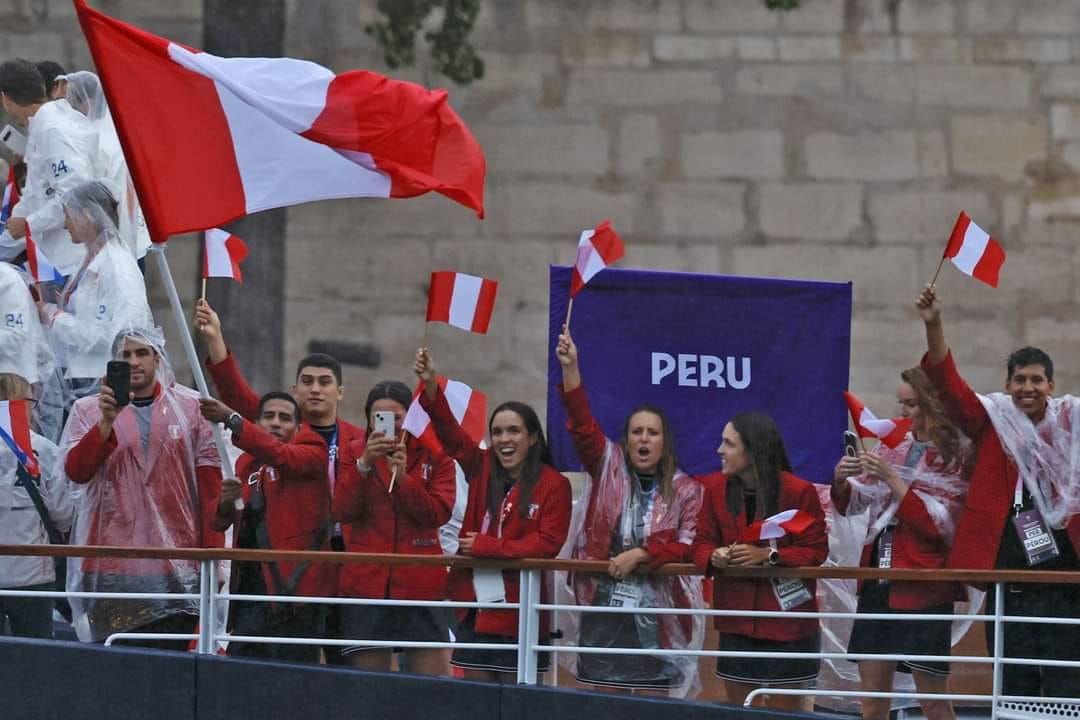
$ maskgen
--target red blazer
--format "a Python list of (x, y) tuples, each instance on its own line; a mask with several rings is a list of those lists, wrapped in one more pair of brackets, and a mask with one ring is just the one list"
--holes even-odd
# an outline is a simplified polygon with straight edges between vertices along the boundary
[[(478, 558), (554, 558), (567, 538), (571, 515), (571, 490), (568, 480), (552, 467), (544, 465), (533, 491), (527, 516), (523, 519), (518, 512), (519, 487), (515, 484), (507, 496), (501, 535), (498, 534), (499, 521), (493, 519), (486, 533), (477, 536), (472, 555)], [(480, 533), (487, 510), (488, 487), (492, 479), (492, 465), (498, 462), (493, 449), (483, 450), (462, 430), (440, 389), (434, 404), (428, 401), (425, 392), (420, 395), (421, 403), (431, 418), (433, 428), (448, 455), (458, 461), (469, 484), (468, 500), (459, 538), (470, 532)], [(476, 632), (513, 637), (517, 637), (517, 610), (478, 610), (475, 626)], [(448, 587), (450, 598), (460, 601), (476, 600), (470, 568), (450, 568)], [(507, 602), (519, 602), (519, 573), (515, 569), (502, 572)]]
[[(895, 516), (898, 522), (894, 529), (892, 563), (893, 568), (932, 569), (945, 567), (948, 546), (927, 511), (925, 504), (917, 493), (908, 491), (900, 503)], [(959, 586), (953, 583), (891, 581), (889, 585), (889, 606), (894, 609), (920, 610), (959, 599)], [(838, 492), (834, 484), (831, 493), (834, 510), (845, 516), (851, 496), (850, 486), (845, 483), (845, 491)], [(863, 546), (860, 567), (870, 567), (873, 543)]]
[[(1007, 456), (995, 429), (982, 403), (959, 374), (950, 351), (942, 362), (936, 365), (930, 363), (928, 355), (924, 355), (921, 365), (935, 385), (948, 417), (973, 442), (975, 463), (971, 476), (969, 489), (958, 519), (956, 533), (947, 562), (948, 567), (963, 569), (992, 569), (995, 565), (1001, 538), (1009, 518), (1018, 474), (1016, 466)], [(1066, 530), (1074, 548), (1080, 555), (1080, 515), (1068, 522)]]
[[(250, 506), (254, 483), (258, 484), (265, 501), (264, 519), (271, 548), (277, 550), (329, 550), (330, 497), (326, 472), (327, 448), (321, 436), (302, 426), (290, 442), (284, 443), (246, 420), (234, 445), (246, 452), (237, 460), (236, 471), (241, 484), (245, 505)], [(279, 576), (286, 583), (294, 582), (293, 588), (278, 586), (271, 569), (272, 563), (261, 563), (264, 580), (270, 594), (291, 594), (316, 597), (336, 595), (336, 566), (325, 563), (303, 563), (279, 562), (277, 566)], [(223, 516), (220, 506), (215, 517), (215, 529), (222, 531), (234, 524), (237, 537), (243, 528), (243, 511), (229, 508)]]
[[(369, 473), (361, 475), (354, 462), (341, 465), (333, 500), (333, 519), (342, 523), (346, 549), (351, 552), (367, 552), (436, 555), (442, 554), (438, 531), (450, 518), (456, 496), (456, 474), (452, 459), (440, 452), (435, 452), (411, 437), (407, 449), (407, 467), (405, 475), (396, 479), (393, 492), (388, 491), (391, 474), (387, 460), (380, 458)], [(446, 597), (447, 568), (437, 566), (399, 566), (348, 564), (341, 571), (338, 590), (345, 596), (377, 598), (441, 600)], [(363, 455), (364, 441), (354, 441), (350, 454), (358, 458)]]
[[(780, 510), (795, 508), (810, 513), (816, 520), (807, 530), (794, 537), (789, 534), (777, 539), (778, 565), (792, 567), (820, 565), (827, 558), (828, 546), (825, 518), (816, 490), (812, 484), (784, 471), (782, 475), (778, 506)], [(716, 548), (736, 543), (749, 524), (744, 511), (733, 518), (726, 507), (727, 476), (722, 473), (715, 473), (700, 479), (705, 486), (705, 494), (697, 524), (697, 534), (692, 551), (693, 563), (708, 576), (714, 571), (709, 561), (710, 556)], [(817, 612), (816, 585), (814, 579), (804, 579), (805, 584), (815, 598), (792, 610), (792, 618), (716, 617), (713, 623), (719, 632), (777, 641), (789, 641), (811, 636), (818, 631), (818, 619), (798, 618), (797, 612)], [(713, 584), (713, 609), (775, 611), (780, 609), (769, 579), (717, 577)]]

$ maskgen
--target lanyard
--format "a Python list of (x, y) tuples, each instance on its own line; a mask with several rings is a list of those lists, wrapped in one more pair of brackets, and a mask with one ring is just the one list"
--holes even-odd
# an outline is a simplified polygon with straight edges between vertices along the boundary
[[(509, 513), (512, 508), (512, 504), (508, 507), (507, 500), (514, 487), (513, 482), (507, 489), (500, 504), (499, 517), (499, 521), (496, 530), (496, 537), (501, 538), (503, 529), (504, 522)], [(491, 514), (489, 509), (485, 514), (481, 527), (481, 534), (487, 535), (491, 524)]]
[(336, 483), (337, 453), (338, 455), (338, 428), (335, 421), (335, 428), (329, 443), (328, 462), (328, 475), (331, 493), (333, 493)]
[(1018, 514), (1023, 506), (1023, 478), (1018, 469), (1017, 480), (1014, 491), (1014, 501), (1013, 505), (1015, 513)]

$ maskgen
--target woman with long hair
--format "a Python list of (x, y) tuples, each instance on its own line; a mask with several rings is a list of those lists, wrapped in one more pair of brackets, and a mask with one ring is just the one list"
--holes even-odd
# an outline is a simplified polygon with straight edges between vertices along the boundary
[[(468, 500), (459, 535), (458, 554), (481, 558), (554, 558), (565, 541), (570, 522), (571, 492), (568, 480), (552, 467), (543, 429), (535, 410), (522, 402), (506, 401), (492, 411), (489, 422), (490, 448), (482, 449), (459, 425), (439, 384), (428, 348), (421, 348), (416, 355), (413, 369), (425, 386), (419, 398), (446, 453), (460, 464), (469, 485)], [(506, 650), (455, 649), (450, 664), (463, 669), (467, 679), (514, 683), (517, 668), (516, 645), (519, 614), (514, 610), (471, 609), (460, 613), (455, 638), (464, 643), (509, 643)], [(465, 602), (519, 602), (519, 574), (517, 570), (502, 571), (452, 567), (447, 584), (450, 599)], [(550, 662), (547, 652), (542, 653), (538, 665), (538, 672), (545, 672)], [(541, 616), (540, 638), (546, 638), (548, 618)]]
[[(719, 451), (723, 471), (703, 478), (705, 493), (693, 548), (693, 563), (708, 576), (725, 567), (793, 567), (821, 565), (828, 553), (825, 518), (814, 485), (794, 475), (779, 429), (769, 416), (759, 412), (746, 412), (735, 415), (724, 427)], [(727, 610), (784, 611), (789, 618), (715, 617), (715, 627), (720, 632), (719, 647), (721, 651), (818, 653), (821, 643), (817, 619), (798, 616), (802, 613), (817, 611), (815, 581), (781, 577), (755, 578), (717, 578), (713, 586), (713, 609)], [(816, 678), (821, 662), (815, 658), (793, 658), (719, 657), (715, 674), (724, 680), (728, 701), (740, 706), (751, 691), (761, 687), (801, 688)], [(795, 710), (801, 708), (799, 695), (771, 695), (764, 702), (769, 708)]]
[[(565, 325), (555, 352), (562, 368), (561, 396), (568, 416), (568, 427), (578, 455), (588, 475), (568, 552), (574, 559), (610, 561), (607, 576), (577, 573), (567, 577), (577, 605), (615, 607), (703, 608), (700, 578), (635, 574), (635, 569), (654, 569), (668, 562), (688, 562), (702, 496), (701, 484), (678, 469), (671, 426), (661, 409), (643, 404), (629, 412), (619, 441), (608, 439), (592, 415), (578, 365), (578, 349)], [(578, 644), (583, 647), (697, 649), (701, 647), (704, 623), (698, 616), (607, 613), (582, 612), (578, 626)], [(697, 688), (696, 658), (688, 656), (579, 653), (574, 671), (578, 681), (598, 686), (635, 690), (656, 690), (683, 697)]]
[[(901, 417), (912, 419), (912, 429), (894, 449), (879, 443), (871, 452), (854, 457), (846, 455), (836, 465), (831, 492), (832, 504), (839, 517), (853, 516), (868, 512), (868, 527), (862, 542), (861, 567), (926, 569), (944, 567), (955, 528), (955, 519), (966, 492), (965, 439), (947, 417), (932, 383), (920, 367), (903, 370), (897, 395)], [(898, 621), (856, 619), (847, 648), (849, 653), (882, 653), (948, 656), (951, 651), (951, 621)], [(869, 580), (860, 584), (857, 613), (952, 613), (954, 600), (962, 599), (958, 585), (941, 581), (935, 583)], [(949, 664), (942, 661), (859, 661), (860, 686), (866, 691), (891, 692), (896, 669), (912, 674), (918, 692), (946, 692)], [(950, 701), (921, 699), (920, 705), (929, 720), (950, 720), (955, 717)], [(887, 718), (892, 707), (889, 698), (862, 698), (863, 718)]]

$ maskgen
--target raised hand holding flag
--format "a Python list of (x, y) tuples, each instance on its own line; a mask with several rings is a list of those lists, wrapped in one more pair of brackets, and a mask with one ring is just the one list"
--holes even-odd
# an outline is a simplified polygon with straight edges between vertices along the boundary
[(854, 394), (845, 391), (844, 394), (857, 434), (861, 438), (877, 438), (889, 448), (894, 448), (901, 442), (911, 427), (913, 421), (909, 418), (878, 419)]

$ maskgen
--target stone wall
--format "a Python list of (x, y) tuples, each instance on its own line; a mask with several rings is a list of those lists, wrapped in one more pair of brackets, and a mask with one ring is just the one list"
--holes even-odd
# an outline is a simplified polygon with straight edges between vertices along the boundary
[[(502, 281), (492, 332), (482, 337), (433, 326), (429, 340), (441, 368), (501, 399), (513, 396), (544, 406), (548, 265), (571, 262), (579, 230), (611, 216), (629, 245), (624, 267), (854, 281), (852, 385), (879, 412), (889, 412), (898, 371), (918, 361), (925, 344), (911, 301), (933, 273), (951, 226), (961, 208), (1002, 241), (1009, 256), (997, 291), (944, 267), (939, 287), (947, 303), (947, 330), (973, 386), (988, 391), (1001, 386), (1006, 353), (1023, 343), (1042, 345), (1060, 362), (1058, 389), (1075, 391), (1080, 374), (1076, 237), (1080, 212), (1080, 93), (1080, 0), (803, 0), (801, 9), (783, 16), (765, 10), (760, 0), (486, 0), (473, 37), (487, 64), (487, 75), (472, 87), (451, 89), (451, 100), (479, 137), (489, 160), (485, 221), (439, 196), (405, 201), (335, 201), (289, 210), (286, 367), (304, 353), (310, 339), (345, 339), (378, 344), (385, 359), (380, 369), (348, 369), (346, 416), (359, 420), (365, 388), (382, 377), (408, 379), (411, 357), (422, 336), (427, 274), (435, 266), (488, 275)], [(385, 69), (364, 27), (374, 16), (374, 0), (295, 0), (290, 6), (288, 52), (332, 67)], [(0, 0), (0, 52), (87, 63), (85, 49), (65, 1)], [(198, 45), (201, 2), (97, 1), (106, 12)], [(195, 243), (176, 239), (170, 252), (185, 290), (194, 289)], [(393, 74), (434, 86), (446, 82), (423, 66)]]

